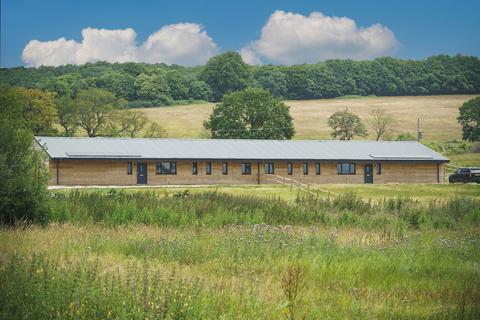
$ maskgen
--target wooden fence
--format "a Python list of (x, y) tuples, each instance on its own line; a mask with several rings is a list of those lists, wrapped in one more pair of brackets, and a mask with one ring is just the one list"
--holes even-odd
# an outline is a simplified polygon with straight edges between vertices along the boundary
[(282, 185), (284, 187), (289, 187), (292, 191), (295, 187), (299, 191), (301, 191), (318, 197), (321, 196), (338, 195), (338, 193), (327, 190), (320, 189), (316, 187), (312, 187), (311, 185), (295, 180), (296, 179), (285, 177), (277, 174), (269, 177), (271, 181), (275, 182)]

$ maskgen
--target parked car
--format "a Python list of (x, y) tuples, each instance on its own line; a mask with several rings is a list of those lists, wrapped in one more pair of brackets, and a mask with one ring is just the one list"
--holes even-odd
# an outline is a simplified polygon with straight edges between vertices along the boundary
[(449, 176), (449, 183), (453, 183), (458, 182), (464, 183), (473, 182), (480, 183), (480, 168), (458, 168), (454, 173)]

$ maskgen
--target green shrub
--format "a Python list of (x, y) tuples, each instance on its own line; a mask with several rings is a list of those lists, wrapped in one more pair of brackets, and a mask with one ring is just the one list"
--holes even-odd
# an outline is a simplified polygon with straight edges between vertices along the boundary
[(391, 198), (378, 201), (364, 200), (354, 193), (348, 193), (335, 197), (326, 198), (316, 197), (298, 197), (293, 203), (276, 198), (264, 198), (253, 196), (227, 194), (214, 191), (208, 192), (191, 193), (187, 191), (173, 194), (150, 191), (137, 191), (129, 192), (114, 189), (108, 192), (100, 191), (83, 191), (53, 192), (52, 211), (48, 218), (49, 221), (59, 222), (88, 223), (102, 223), (109, 226), (126, 225), (131, 223), (164, 226), (204, 225), (213, 226), (221, 226), (233, 224), (306, 225), (357, 226), (369, 229), (404, 223), (412, 228), (430, 227), (439, 228), (453, 228), (465, 225), (468, 221), (478, 224), (477, 213), (480, 208), (480, 201), (472, 198), (454, 198), (447, 200), (433, 200), (426, 203), (408, 198)]
[(11, 225), (19, 221), (25, 221), (46, 222), (49, 213), (47, 184), (48, 174), (42, 155), (33, 148), (33, 134), (21, 118), (21, 114), (19, 102), (11, 92), (1, 90), (0, 95), (0, 223)]

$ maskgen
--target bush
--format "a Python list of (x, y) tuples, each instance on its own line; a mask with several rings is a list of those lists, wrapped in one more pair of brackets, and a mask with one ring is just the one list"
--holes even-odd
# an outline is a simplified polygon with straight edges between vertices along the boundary
[(48, 193), (47, 189), (48, 175), (47, 169), (40, 153), (35, 151), (33, 145), (33, 135), (30, 130), (26, 128), (19, 115), (19, 108), (18, 100), (9, 92), (0, 92), (0, 141), (0, 223), (11, 225), (19, 221), (28, 221), (43, 222), (47, 220), (48, 212)]
[(480, 153), (480, 142), (476, 142), (472, 144), (469, 151), (472, 153)]

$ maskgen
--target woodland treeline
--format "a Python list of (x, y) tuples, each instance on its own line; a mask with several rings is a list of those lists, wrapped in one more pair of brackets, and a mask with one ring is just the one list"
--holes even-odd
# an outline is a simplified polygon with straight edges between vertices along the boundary
[(53, 67), (28, 68), (24, 67), (0, 69), (0, 83), (2, 87), (14, 86), (39, 89), (57, 93), (57, 97), (68, 96), (75, 98), (80, 91), (93, 88), (103, 89), (112, 93), (119, 98), (126, 99), (128, 108), (167, 105), (197, 100), (220, 101), (225, 93), (251, 87), (257, 87), (269, 90), (274, 97), (285, 99), (305, 99), (328, 98), (350, 95), (367, 95), (386, 96), (452, 94), (468, 94), (480, 92), (480, 61), (479, 57), (438, 55), (422, 60), (405, 60), (387, 57), (366, 61), (340, 60), (330, 60), (313, 64), (286, 66), (269, 65), (253, 66), (245, 64), (238, 53), (227, 52), (210, 59), (206, 65), (195, 67), (184, 67), (176, 65), (136, 63), (113, 63), (101, 62)]

